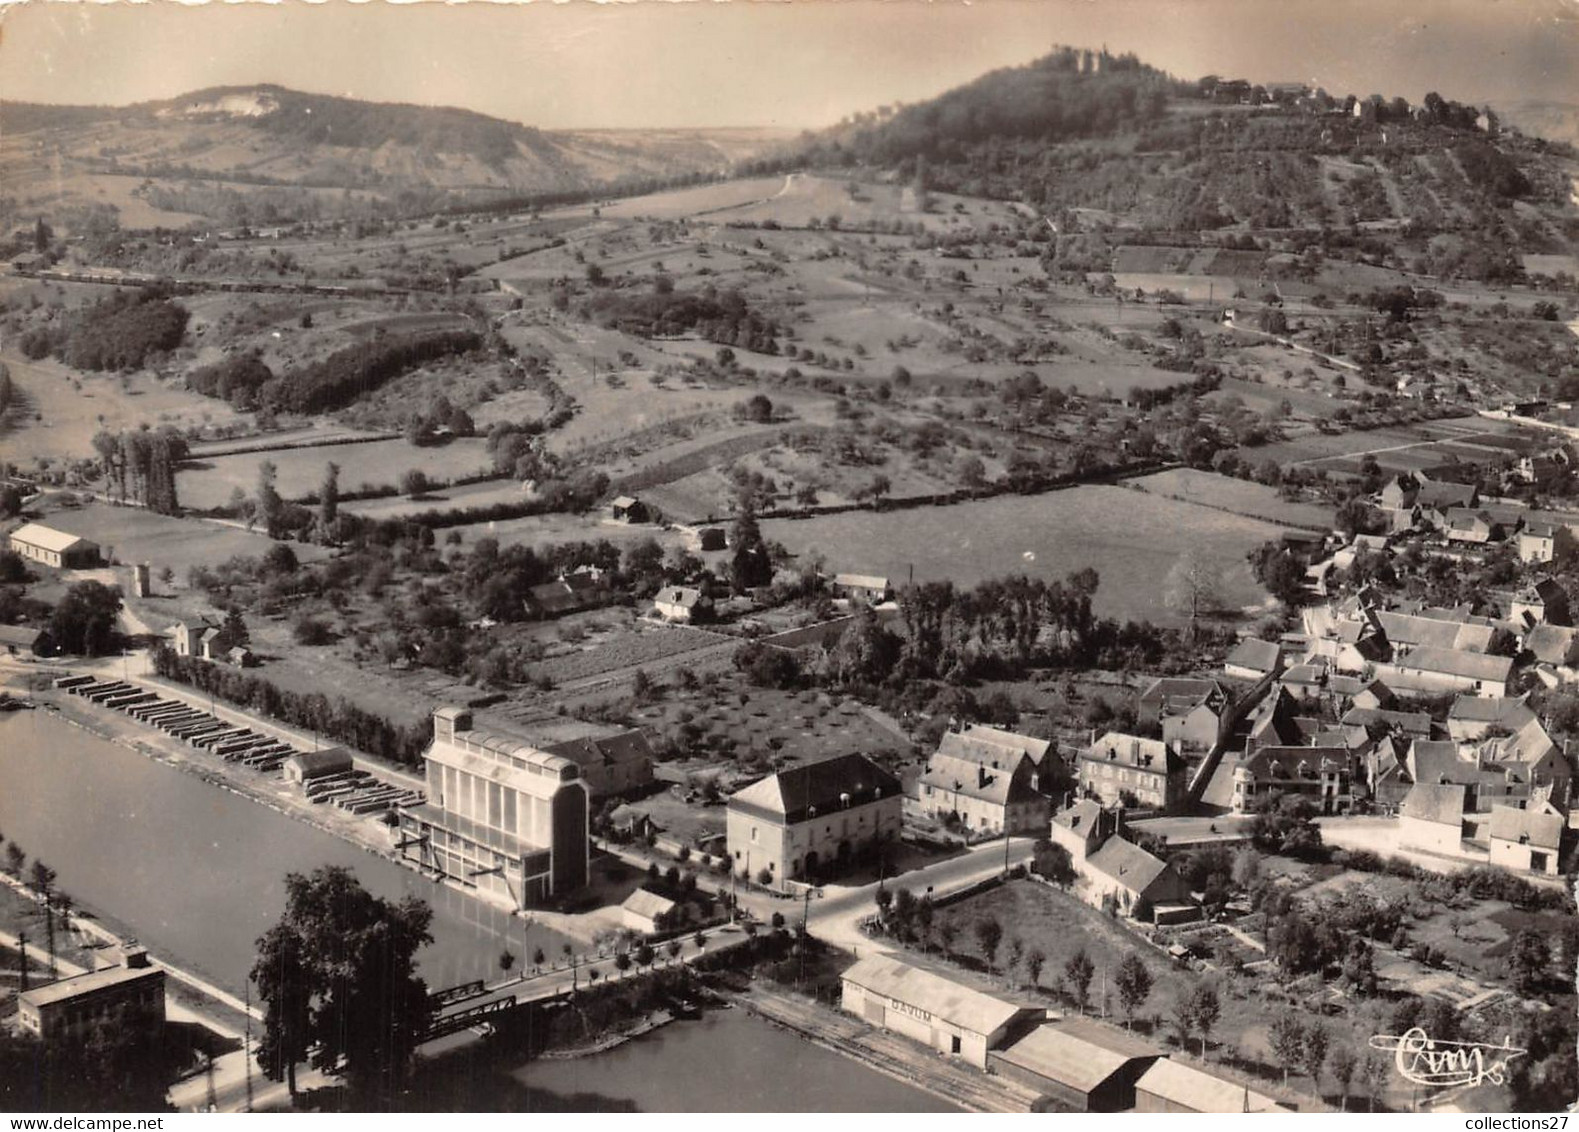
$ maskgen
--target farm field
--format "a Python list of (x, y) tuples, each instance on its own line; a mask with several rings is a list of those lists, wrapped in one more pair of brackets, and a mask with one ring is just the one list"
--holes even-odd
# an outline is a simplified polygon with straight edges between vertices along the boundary
[(1410, 471), (1457, 460), (1482, 460), (1499, 455), (1516, 456), (1550, 438), (1516, 425), (1475, 417), (1442, 420), (1403, 427), (1333, 435), (1315, 434), (1254, 449), (1255, 461), (1269, 459), (1283, 466), (1308, 465), (1317, 468), (1355, 470), (1364, 454), (1373, 454), (1384, 470)]
[(806, 520), (772, 520), (762, 523), (764, 534), (800, 556), (824, 556), (829, 570), (884, 574), (900, 585), (913, 574), (917, 581), (947, 580), (969, 587), (989, 578), (1022, 573), (1057, 580), (1089, 566), (1103, 579), (1093, 604), (1102, 615), (1172, 624), (1178, 621), (1163, 600), (1164, 578), (1185, 550), (1195, 550), (1220, 570), (1225, 603), (1235, 607), (1259, 607), (1269, 599), (1251, 574), (1244, 555), (1280, 532), (1279, 526), (1114, 486), (1088, 485), (1033, 497), (1006, 497), (961, 504), (881, 513), (855, 512)]
[(1333, 518), (1332, 508), (1310, 503), (1291, 503), (1280, 498), (1276, 489), (1269, 486), (1193, 469), (1179, 468), (1129, 481), (1131, 486), (1151, 494), (1199, 504), (1250, 517), (1320, 529), (1330, 528)]
[(0, 451), (5, 459), (23, 466), (39, 458), (57, 461), (93, 457), (92, 437), (102, 429), (132, 428), (145, 423), (153, 427), (168, 423), (182, 429), (234, 422), (241, 418), (229, 405), (190, 392), (177, 385), (166, 385), (145, 371), (123, 376), (74, 371), (55, 361), (30, 361), (9, 353), (0, 358), (9, 369), (19, 396), (19, 404), (8, 413), (5, 425), (0, 427)]
[(251, 498), (257, 490), (259, 464), (270, 461), (277, 467), (276, 489), (285, 500), (297, 499), (320, 489), (328, 462), (340, 466), (340, 490), (353, 493), (363, 485), (395, 485), (406, 470), (421, 469), (432, 479), (440, 481), (487, 472), (492, 466), (482, 438), (460, 438), (447, 444), (417, 448), (402, 439), (222, 456), (188, 465), (176, 477), (179, 494), (183, 505), (203, 510), (225, 506), (236, 488)]
[[(207, 520), (173, 518), (137, 508), (95, 503), (76, 509), (60, 510), (42, 520), (55, 527), (98, 543), (105, 555), (125, 564), (148, 562), (156, 575), (165, 567), (171, 568), (182, 585), (188, 569), (194, 565), (211, 566), (237, 555), (259, 557), (275, 544), (263, 534)], [(289, 545), (300, 560), (310, 561), (330, 556), (328, 548), (295, 543)]]
[(633, 620), (628, 623), (597, 630), (586, 640), (576, 639), (567, 641), (556, 649), (559, 655), (551, 655), (533, 667), (533, 676), (549, 678), (555, 685), (618, 672), (624, 669), (660, 662), (698, 650), (731, 643), (728, 637), (695, 629)]

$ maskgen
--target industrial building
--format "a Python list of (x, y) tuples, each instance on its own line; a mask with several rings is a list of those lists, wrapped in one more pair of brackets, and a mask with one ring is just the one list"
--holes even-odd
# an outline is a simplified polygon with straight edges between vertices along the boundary
[(69, 977), (23, 992), (18, 999), (18, 1025), (48, 1043), (86, 1039), (97, 1024), (146, 1025), (152, 1038), (165, 1020), (165, 971), (149, 964), (146, 953), (138, 949), (127, 953), (124, 964)]
[(584, 887), (589, 876), (588, 791), (576, 762), (533, 747), (527, 741), (503, 733), (474, 729), (471, 711), (443, 706), (434, 712), (434, 739), (424, 754), (428, 802), (400, 810), (400, 849), (404, 858), (450, 879), (501, 905), (519, 909)]

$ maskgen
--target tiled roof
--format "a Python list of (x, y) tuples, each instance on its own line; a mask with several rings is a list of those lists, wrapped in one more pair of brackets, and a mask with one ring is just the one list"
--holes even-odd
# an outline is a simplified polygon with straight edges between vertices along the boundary
[(970, 1033), (991, 1034), (1009, 1023), (1026, 1008), (991, 996), (934, 973), (879, 954), (862, 959), (843, 973), (843, 980), (920, 1010)]
[(729, 800), (729, 805), (743, 804), (782, 818), (789, 824), (805, 820), (814, 806), (818, 815), (837, 812), (842, 804), (842, 795), (849, 795), (852, 804), (863, 804), (879, 798), (899, 796), (901, 787), (897, 779), (862, 755), (849, 754), (780, 771), (738, 791)]
[(1404, 800), (1402, 810), (1404, 816), (1433, 823), (1460, 826), (1466, 809), (1466, 787), (1460, 783), (1438, 784), (1417, 782), (1409, 791)]

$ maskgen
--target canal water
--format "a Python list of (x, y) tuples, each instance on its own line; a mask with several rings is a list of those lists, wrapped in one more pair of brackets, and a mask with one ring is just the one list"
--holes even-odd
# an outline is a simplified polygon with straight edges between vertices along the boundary
[[(283, 875), (332, 864), (350, 867), (367, 890), (390, 899), (413, 893), (433, 905), (435, 942), (419, 955), (423, 976), (435, 987), (491, 976), (506, 943), (519, 956), (537, 946), (555, 954), (563, 937), (535, 925), (524, 943), (522, 922), (292, 818), (72, 726), (50, 712), (0, 713), (0, 834), (57, 870), (59, 887), (81, 905), (130, 928), (152, 950), (240, 995), (257, 939), (284, 911)], [(677, 1023), (600, 1055), (571, 1061), (540, 1061), (447, 1073), (455, 1095), (433, 1098), (436, 1108), (520, 1111), (951, 1111), (949, 1104), (735, 1009)]]
[(257, 940), (284, 912), (284, 875), (330, 865), (350, 867), (367, 890), (388, 900), (414, 894), (432, 905), (434, 942), (419, 955), (422, 975), (433, 988), (499, 975), (498, 957), (507, 945), (519, 961), (539, 947), (556, 956), (566, 938), (541, 925), (530, 925), (341, 839), (78, 728), (46, 711), (0, 712), (0, 834), (57, 871), (59, 888), (84, 908), (130, 926), (155, 955), (164, 955), (240, 996)]

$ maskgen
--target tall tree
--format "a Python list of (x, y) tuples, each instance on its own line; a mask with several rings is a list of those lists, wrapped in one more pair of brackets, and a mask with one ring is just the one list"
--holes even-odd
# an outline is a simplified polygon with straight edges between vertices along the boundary
[(1127, 1029), (1131, 1027), (1135, 1015), (1149, 996), (1152, 988), (1152, 975), (1137, 955), (1129, 954), (1119, 965), (1115, 974), (1115, 983), (1121, 1006), (1125, 1014)]
[(363, 1100), (387, 1105), (408, 1080), (416, 1045), (432, 1017), (425, 982), (415, 974), (415, 954), (430, 940), (431, 908), (413, 897), (393, 903), (367, 894), (347, 868), (324, 867), (307, 876), (293, 873), (286, 876), (287, 908), (278, 926), (259, 941), (259, 958), (253, 972), (265, 1004), (264, 1046), (274, 1060), (264, 1062), (265, 1072), (286, 1073), (306, 1048), (316, 1069), (343, 1073), (352, 1093)]
[(1083, 1016), (1088, 1001), (1089, 989), (1094, 973), (1094, 965), (1082, 947), (1074, 953), (1066, 962), (1064, 969), (1064, 975), (1070, 986), (1076, 1000), (1077, 1007)]
[(332, 530), (338, 516), (338, 480), (340, 469), (337, 464), (330, 462), (326, 464), (325, 474), (321, 490), (320, 513), (320, 524), (326, 533)]
[(109, 652), (115, 646), (117, 614), (121, 608), (121, 592), (118, 587), (109, 587), (95, 580), (73, 584), (51, 613), (48, 632), (57, 647), (70, 654), (97, 656)]
[(283, 501), (276, 488), (277, 468), (273, 461), (264, 460), (259, 463), (257, 494), (257, 512), (265, 527), (266, 532), (272, 537), (278, 533), (279, 522), (283, 508)]
[(1197, 551), (1189, 550), (1178, 558), (1165, 578), (1164, 597), (1168, 606), (1176, 612), (1188, 617), (1191, 636), (1196, 634), (1200, 618), (1221, 606), (1221, 570), (1205, 559)]

